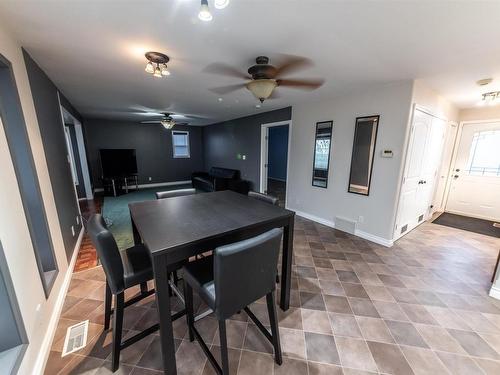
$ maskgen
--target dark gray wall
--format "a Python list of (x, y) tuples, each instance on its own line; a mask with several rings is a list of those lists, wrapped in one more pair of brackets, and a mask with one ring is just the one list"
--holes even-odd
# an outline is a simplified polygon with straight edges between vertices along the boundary
[[(231, 168), (240, 170), (242, 178), (250, 181), (253, 189), (258, 189), (260, 182), (260, 156), (261, 124), (290, 120), (291, 118), (291, 106), (281, 109), (240, 118), (215, 124), (209, 125), (203, 128), (204, 158), (204, 166), (206, 171), (213, 166)], [(246, 160), (238, 159), (237, 154), (246, 155)]]
[[(99, 149), (118, 149), (123, 148), (136, 149), (137, 166), (140, 184), (168, 182), (190, 180), (192, 172), (203, 170), (203, 161), (202, 128), (190, 126), (176, 126), (173, 130), (188, 130), (190, 134), (190, 158), (173, 158), (171, 131), (165, 129), (159, 124), (142, 124), (135, 122), (95, 119), (84, 120), (88, 163), (89, 161), (94, 187), (102, 187), (99, 154)], [(148, 181), (150, 176), (152, 180)]]
[[(24, 57), (42, 140), (57, 211), (68, 261), (71, 256), (80, 230), (80, 225), (76, 225), (76, 218), (79, 214), (78, 205), (76, 197), (69, 164), (67, 160), (67, 149), (59, 103), (57, 95), (58, 89), (44, 72), (31, 57), (26, 50), (23, 50)], [(66, 103), (70, 110), (76, 112), (64, 96), (60, 94), (62, 102)], [(75, 225), (75, 237), (71, 233), (71, 225)], [(80, 114), (75, 114), (80, 118)]]

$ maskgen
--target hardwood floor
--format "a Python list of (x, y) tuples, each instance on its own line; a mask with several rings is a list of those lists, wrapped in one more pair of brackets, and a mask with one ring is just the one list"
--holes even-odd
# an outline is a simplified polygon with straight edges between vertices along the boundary
[[(88, 235), (85, 231), (79, 251), (73, 272), (78, 272), (90, 269), (99, 265), (96, 250), (92, 244)], [(80, 201), (80, 207), (84, 223), (85, 224), (92, 214), (101, 212), (103, 200), (103, 196), (95, 194), (94, 200), (86, 200)]]

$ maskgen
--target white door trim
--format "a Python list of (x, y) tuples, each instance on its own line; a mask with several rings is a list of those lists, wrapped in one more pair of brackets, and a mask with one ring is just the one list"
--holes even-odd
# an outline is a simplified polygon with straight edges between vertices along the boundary
[(286, 187), (285, 204), (285, 208), (289, 207), (288, 206), (288, 191), (289, 171), (291, 139), (292, 131), (292, 120), (282, 121), (269, 123), (265, 123), (261, 124), (261, 137), (260, 170), (260, 184), (259, 188), (262, 193), (266, 190), (267, 184), (267, 180), (266, 169), (265, 165), (267, 161), (267, 155), (268, 151), (266, 145), (267, 145), (266, 138), (269, 128), (272, 127), (288, 125), (289, 128), (288, 133), (288, 143), (287, 164), (286, 181), (287, 179)]

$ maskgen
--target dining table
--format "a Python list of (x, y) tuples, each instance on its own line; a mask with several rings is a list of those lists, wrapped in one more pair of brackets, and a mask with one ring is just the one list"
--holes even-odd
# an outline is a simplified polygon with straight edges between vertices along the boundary
[(136, 244), (142, 243), (149, 253), (152, 261), (156, 293), (156, 301), (160, 330), (161, 353), (164, 373), (175, 375), (177, 371), (171, 311), (167, 266), (215, 249), (220, 246), (251, 238), (274, 228), (283, 228), (282, 251), (282, 263), (280, 281), (280, 308), (285, 311), (289, 308), (293, 246), (294, 212), (281, 207), (257, 200), (236, 192), (225, 190), (133, 203), (129, 204), (134, 240)]

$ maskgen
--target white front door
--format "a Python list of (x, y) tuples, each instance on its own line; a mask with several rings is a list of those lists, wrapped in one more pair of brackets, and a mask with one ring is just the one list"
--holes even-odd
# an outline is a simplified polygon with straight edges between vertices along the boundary
[(453, 169), (449, 194), (445, 211), (453, 213), (496, 221), (500, 219), (500, 122), (492, 123), (471, 123), (463, 125), (461, 136)]

